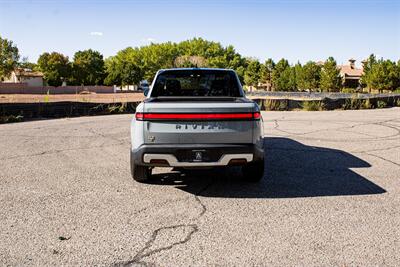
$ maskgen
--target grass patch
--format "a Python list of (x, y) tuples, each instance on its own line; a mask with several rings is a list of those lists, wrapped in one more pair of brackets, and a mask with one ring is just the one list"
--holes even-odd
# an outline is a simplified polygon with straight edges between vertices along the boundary
[(310, 111), (319, 111), (324, 110), (324, 103), (321, 101), (304, 101), (301, 105), (303, 110)]
[(123, 113), (126, 112), (127, 108), (127, 103), (124, 102), (119, 105), (118, 104), (116, 105), (111, 105), (107, 107), (107, 112), (113, 114), (119, 113)]
[(273, 111), (283, 111), (288, 110), (288, 105), (287, 100), (280, 100), (270, 99), (266, 99), (263, 106), (264, 108), (264, 110)]

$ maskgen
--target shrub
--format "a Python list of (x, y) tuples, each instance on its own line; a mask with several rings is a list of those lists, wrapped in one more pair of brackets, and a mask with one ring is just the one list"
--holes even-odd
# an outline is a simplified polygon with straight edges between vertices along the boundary
[(44, 103), (49, 103), (50, 98), (49, 89), (44, 97)]
[(344, 104), (343, 107), (345, 110), (356, 109), (360, 109), (363, 105), (363, 100), (361, 99), (359, 99), (355, 96), (354, 96), (351, 98), (346, 99)]
[(287, 110), (288, 108), (287, 102), (288, 101), (284, 100), (266, 99), (264, 102), (264, 106), (265, 110), (274, 111), (280, 111)]
[(120, 104), (122, 105), (117, 104), (113, 105), (109, 105), (107, 108), (107, 113), (115, 114), (118, 113), (123, 113), (125, 112), (127, 107), (127, 103), (123, 102), (123, 103)]
[(303, 110), (310, 111), (320, 111), (324, 109), (324, 103), (321, 101), (304, 101), (301, 105)]
[(361, 108), (364, 109), (372, 109), (373, 107), (373, 106), (370, 101), (371, 100), (367, 99), (365, 100), (364, 100)]
[(257, 103), (257, 105), (261, 108), (259, 109), (263, 109), (261, 110), (265, 109), (264, 107), (264, 103), (263, 99), (253, 99), (253, 101)]
[(377, 102), (377, 108), (383, 108), (387, 107), (387, 103), (385, 101), (379, 100)]

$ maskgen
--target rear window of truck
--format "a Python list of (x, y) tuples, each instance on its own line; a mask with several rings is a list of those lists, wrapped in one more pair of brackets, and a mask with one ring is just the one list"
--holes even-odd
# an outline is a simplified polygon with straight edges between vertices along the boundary
[(151, 97), (168, 96), (178, 97), (181, 96), (194, 96), (205, 97), (209, 96), (218, 97), (240, 97), (241, 93), (237, 77), (233, 71), (213, 70), (172, 70), (170, 71), (164, 71), (157, 76), (151, 95)]

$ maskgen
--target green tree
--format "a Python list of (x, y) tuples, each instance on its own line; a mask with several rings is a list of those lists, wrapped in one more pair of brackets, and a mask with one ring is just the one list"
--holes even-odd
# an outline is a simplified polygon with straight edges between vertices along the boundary
[(397, 73), (396, 77), (397, 75), (397, 80), (396, 89), (399, 90), (400, 90), (400, 60), (398, 60), (397, 63)]
[(246, 85), (251, 86), (255, 86), (257, 85), (260, 78), (260, 64), (258, 60), (250, 60), (250, 62), (244, 74), (244, 81)]
[(281, 77), (283, 73), (286, 69), (290, 67), (288, 61), (282, 58), (282, 59), (278, 61), (274, 68), (272, 72), (272, 77), (271, 75), (273, 87), (274, 91), (279, 91), (283, 90), (283, 87), (281, 81)]
[(128, 85), (137, 84), (143, 79), (144, 75), (143, 71), (141, 67), (141, 58), (140, 53), (138, 48), (129, 47), (125, 49), (118, 52), (116, 56), (110, 57), (105, 60), (105, 65), (107, 76), (105, 80), (105, 84), (110, 85)]
[(288, 90), (291, 91), (296, 91), (298, 90), (297, 85), (297, 81), (296, 68), (291, 66), (288, 71), (289, 72), (288, 76), (289, 76), (288, 80), (289, 80), (288, 86)]
[(195, 38), (178, 43), (169, 42), (160, 44), (151, 44), (147, 46), (139, 47), (134, 48), (130, 47), (120, 51), (114, 56), (107, 59), (105, 65), (107, 76), (105, 80), (105, 84), (129, 84), (136, 83), (143, 79), (152, 80), (156, 72), (161, 68), (182, 67), (209, 67), (230, 68), (236, 70), (240, 79), (243, 83), (244, 74), (249, 62), (234, 50), (233, 46), (223, 47), (220, 43), (208, 41), (201, 38)]
[(244, 82), (244, 78), (246, 70), (247, 69), (243, 66), (238, 66), (240, 67), (236, 68), (236, 72), (238, 76), (241, 83), (242, 84), (246, 83)]
[(342, 79), (340, 75), (340, 71), (338, 67), (336, 62), (333, 57), (329, 57), (325, 62), (321, 70), (320, 88), (322, 91), (333, 92), (337, 92), (341, 89)]
[(183, 55), (185, 56), (180, 56), (175, 59), (174, 61), (174, 65), (175, 67), (184, 68), (191, 68), (196, 67), (200, 68), (202, 67), (206, 67), (208, 63), (206, 59), (200, 56), (189, 56)]
[(377, 60), (373, 53), (364, 63), (364, 73), (361, 79), (363, 84), (369, 89), (379, 90), (381, 92), (384, 90), (388, 91), (391, 90), (395, 90), (399, 85), (400, 80), (399, 76), (400, 70), (399, 72), (399, 67), (396, 63), (389, 60), (385, 60), (381, 58), (381, 59)]
[(267, 90), (270, 91), (272, 86), (272, 74), (275, 67), (275, 65), (274, 61), (270, 58), (266, 60), (264, 64), (261, 65), (260, 72), (260, 81), (265, 84), (267, 84)]
[(159, 44), (153, 44), (139, 48), (140, 59), (140, 67), (143, 72), (143, 78), (149, 81), (153, 79), (156, 73), (159, 69), (170, 68), (174, 67), (174, 61), (179, 55), (178, 50), (176, 44), (169, 42), (165, 43)]
[(309, 61), (302, 68), (297, 78), (297, 84), (299, 89), (304, 90), (318, 91), (320, 83), (321, 67), (317, 64), (315, 62)]
[(272, 82), (274, 91), (293, 91), (297, 89), (296, 82), (296, 76), (295, 69), (289, 65), (288, 61), (285, 59), (281, 59), (275, 66), (275, 67), (272, 72)]
[(223, 67), (235, 70), (238, 76), (242, 83), (244, 82), (244, 74), (248, 64), (247, 60), (238, 53), (235, 50), (233, 46), (229, 46), (224, 49), (224, 56), (223, 56), (226, 63)]
[(17, 66), (17, 65), (19, 58), (19, 53), (18, 49), (13, 43), (11, 40), (8, 40), (0, 36), (0, 80), (2, 80), (10, 75), (10, 74)]
[(232, 69), (238, 72), (239, 79), (243, 82), (244, 80), (245, 70), (249, 62), (243, 57), (235, 51), (234, 47), (230, 45), (224, 48), (220, 43), (216, 42), (208, 41), (201, 38), (195, 38), (185, 41), (181, 42), (177, 44), (178, 52), (180, 56), (197, 56), (205, 59), (205, 67), (226, 68)]
[(72, 65), (73, 72), (72, 70), (72, 76), (71, 83), (78, 85), (102, 85), (105, 77), (105, 70), (103, 56), (97, 51), (91, 49), (75, 52)]
[(299, 78), (301, 75), (303, 67), (300, 62), (297, 62), (294, 67), (295, 78), (296, 82), (296, 86), (297, 90), (301, 89), (299, 87)]
[(368, 89), (372, 89), (370, 88), (371, 82), (371, 76), (373, 67), (377, 62), (376, 58), (374, 54), (371, 54), (368, 58), (367, 60), (363, 61), (363, 74), (360, 82), (363, 87), (367, 87)]
[[(181, 42), (177, 45), (180, 55), (197, 56), (201, 56), (207, 59), (211, 59), (216, 62), (210, 62), (210, 67), (218, 67), (219, 62), (224, 62), (226, 49), (219, 43), (205, 40), (201, 38), (195, 38)], [(233, 47), (228, 48), (232, 52), (234, 52)]]
[(58, 86), (62, 85), (63, 80), (71, 76), (71, 68), (68, 57), (60, 53), (56, 52), (49, 53), (45, 52), (39, 58), (37, 64), (40, 71), (44, 73), (44, 78), (47, 82), (48, 85), (54, 86)]

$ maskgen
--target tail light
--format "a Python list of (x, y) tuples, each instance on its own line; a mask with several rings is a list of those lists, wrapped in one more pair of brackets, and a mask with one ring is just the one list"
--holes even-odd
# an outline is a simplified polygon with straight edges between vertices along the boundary
[(143, 113), (137, 112), (135, 115), (136, 120), (148, 121), (171, 120), (179, 120), (196, 121), (201, 120), (205, 121), (212, 120), (259, 120), (261, 116), (260, 112), (236, 113)]
[(254, 112), (253, 114), (253, 118), (257, 120), (260, 119), (261, 115), (261, 113), (259, 112)]

